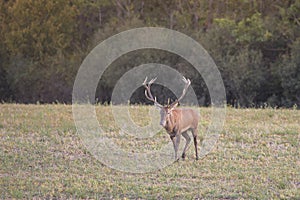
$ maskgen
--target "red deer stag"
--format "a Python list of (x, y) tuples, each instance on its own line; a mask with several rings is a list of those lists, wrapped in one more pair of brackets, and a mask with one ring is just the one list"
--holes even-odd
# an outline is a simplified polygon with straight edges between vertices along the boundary
[(191, 131), (194, 139), (194, 143), (196, 156), (196, 160), (198, 160), (197, 141), (198, 126), (199, 116), (195, 110), (187, 108), (176, 108), (180, 100), (184, 97), (191, 82), (190, 80), (183, 77), (183, 81), (185, 82), (185, 86), (183, 90), (182, 95), (174, 102), (170, 105), (163, 106), (157, 102), (156, 97), (153, 98), (150, 87), (155, 82), (156, 78), (152, 79), (147, 84), (147, 76), (143, 84), (145, 88), (145, 94), (146, 98), (154, 103), (154, 105), (160, 109), (161, 120), (160, 121), (160, 125), (164, 127), (167, 132), (170, 136), (171, 141), (172, 140), (175, 152), (175, 160), (178, 161), (179, 159), (177, 156), (181, 135), (185, 138), (186, 142), (185, 146), (183, 150), (182, 157), (184, 159), (186, 155), (186, 151), (191, 139), (187, 132), (189, 130)]

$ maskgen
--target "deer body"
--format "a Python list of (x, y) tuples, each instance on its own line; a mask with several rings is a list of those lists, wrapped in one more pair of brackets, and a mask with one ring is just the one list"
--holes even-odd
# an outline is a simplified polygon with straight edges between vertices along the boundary
[(177, 157), (178, 152), (178, 148), (180, 143), (181, 135), (185, 138), (186, 142), (182, 155), (183, 160), (184, 159), (187, 148), (191, 140), (190, 136), (187, 133), (187, 131), (191, 131), (193, 136), (196, 156), (197, 161), (198, 160), (197, 141), (199, 114), (195, 110), (187, 108), (175, 108), (178, 104), (180, 99), (182, 99), (186, 92), (188, 87), (191, 83), (189, 79), (182, 78), (186, 84), (182, 94), (180, 98), (170, 105), (164, 106), (160, 105), (152, 95), (150, 90), (151, 84), (157, 79), (152, 79), (147, 85), (146, 83), (147, 77), (143, 84), (146, 88), (145, 93), (146, 98), (154, 102), (155, 105), (160, 108), (160, 114), (161, 116), (160, 125), (164, 127), (173, 143), (175, 154), (175, 160), (179, 160), (178, 155)]
[[(199, 116), (197, 112), (195, 110), (186, 108), (176, 108), (168, 112), (169, 107), (167, 107), (163, 109), (167, 112), (162, 111), (161, 112), (161, 120), (166, 119), (165, 124), (162, 124), (165, 122), (161, 122), (161, 124), (165, 129), (169, 135), (171, 140), (172, 140), (175, 152), (175, 160), (178, 160), (178, 149), (181, 137), (181, 135), (185, 138), (186, 142), (182, 155), (183, 160), (185, 157), (187, 148), (191, 140), (190, 136), (187, 133), (187, 131), (191, 131), (193, 135), (196, 155), (196, 159), (198, 160), (197, 141), (197, 137)], [(165, 113), (167, 116), (165, 117), (164, 115)]]
[[(162, 121), (161, 120), (161, 125), (165, 128), (168, 133), (170, 134), (170, 132), (178, 132), (176, 131), (184, 132), (190, 129), (197, 129), (199, 117), (198, 113), (193, 110), (194, 109), (184, 108), (177, 108), (170, 111), (170, 112), (168, 117), (165, 123)], [(161, 118), (162, 120), (164, 116), (162, 115), (165, 113), (161, 113)]]

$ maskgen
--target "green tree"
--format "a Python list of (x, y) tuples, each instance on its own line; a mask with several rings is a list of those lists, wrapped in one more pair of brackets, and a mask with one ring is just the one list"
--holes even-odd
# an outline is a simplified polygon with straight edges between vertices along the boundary
[(32, 58), (35, 60), (42, 60), (46, 57), (55, 55), (59, 51), (66, 53), (72, 51), (76, 46), (76, 40), (78, 37), (75, 33), (76, 24), (75, 22), (78, 9), (75, 5), (63, 0), (54, 1), (38, 0), (28, 0), (26, 1), (16, 1), (8, 6), (6, 22), (7, 26), (7, 30), (4, 35), (5, 41), (9, 51), (12, 56), (21, 55), (26, 58)]
[(300, 52), (300, 37), (292, 44), (291, 49), (291, 54), (290, 56), (286, 56), (281, 64), (279, 69), (278, 74), (280, 74), (281, 81), (281, 85), (283, 89), (283, 96), (282, 100), (284, 105), (288, 106), (288, 107), (296, 105), (299, 107), (300, 105), (300, 56), (299, 58)]
[[(97, 18), (87, 22), (87, 18), (82, 16), (85, 11), (94, 17), (98, 11), (93, 8), (97, 4), (93, 4), (86, 0), (77, 0), (72, 2), (61, 0), (56, 1), (36, 0), (29, 0), (27, 1), (11, 1), (1, 2), (0, 7), (4, 12), (1, 12), (1, 38), (2, 56), (7, 57), (7, 62), (1, 65), (1, 69), (5, 75), (4, 79), (9, 85), (15, 97), (16, 101), (27, 102), (33, 102), (40, 101), (49, 102), (58, 100), (63, 101), (70, 101), (73, 81), (75, 77), (75, 73), (79, 66), (88, 43), (87, 34), (91, 34), (97, 28), (95, 25)], [(89, 23), (93, 24), (94, 29), (91, 29)]]
[(12, 95), (10, 88), (10, 86), (7, 80), (7, 74), (5, 68), (5, 67), (8, 63), (9, 55), (8, 57), (7, 48), (5, 43), (5, 39), (3, 36), (7, 30), (7, 24), (5, 23), (7, 16), (7, 6), (4, 1), (1, 1), (0, 4), (0, 36), (1, 34), (0, 41), (0, 87), (0, 101), (7, 100), (11, 99)]

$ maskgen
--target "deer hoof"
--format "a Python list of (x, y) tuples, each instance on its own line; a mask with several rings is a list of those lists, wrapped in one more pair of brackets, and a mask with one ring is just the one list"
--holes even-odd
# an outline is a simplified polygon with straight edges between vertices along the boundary
[(186, 155), (183, 153), (182, 155), (182, 159), (185, 160)]

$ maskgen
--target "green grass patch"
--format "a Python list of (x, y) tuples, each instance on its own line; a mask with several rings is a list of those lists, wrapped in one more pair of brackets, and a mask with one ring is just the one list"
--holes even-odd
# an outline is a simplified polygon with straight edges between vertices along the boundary
[[(6, 199), (17, 198), (78, 199), (194, 199), (198, 198), (213, 199), (298, 199), (300, 195), (299, 155), (300, 111), (296, 110), (266, 109), (227, 109), (226, 123), (218, 141), (212, 152), (199, 161), (195, 161), (193, 145), (189, 148), (186, 160), (171, 164), (165, 168), (150, 173), (138, 174), (127, 173), (114, 170), (104, 165), (93, 157), (86, 149), (77, 133), (72, 116), (72, 107), (68, 105), (30, 105), (0, 104), (0, 198)], [(104, 106), (96, 105), (97, 117), (105, 132), (105, 136), (112, 138), (122, 148), (129, 151), (149, 151), (158, 149), (169, 142), (169, 138), (166, 132), (162, 130), (151, 139), (137, 139), (120, 133), (120, 129), (114, 122), (110, 106)], [(130, 106), (129, 113), (135, 123), (141, 127), (149, 125), (149, 106)], [(199, 129), (199, 138), (205, 138), (205, 134), (211, 118), (211, 108), (200, 108), (201, 118)]]
[(288, 135), (292, 136), (296, 136), (300, 133), (295, 130), (275, 130), (273, 133), (273, 134), (283, 136), (290, 136)]

